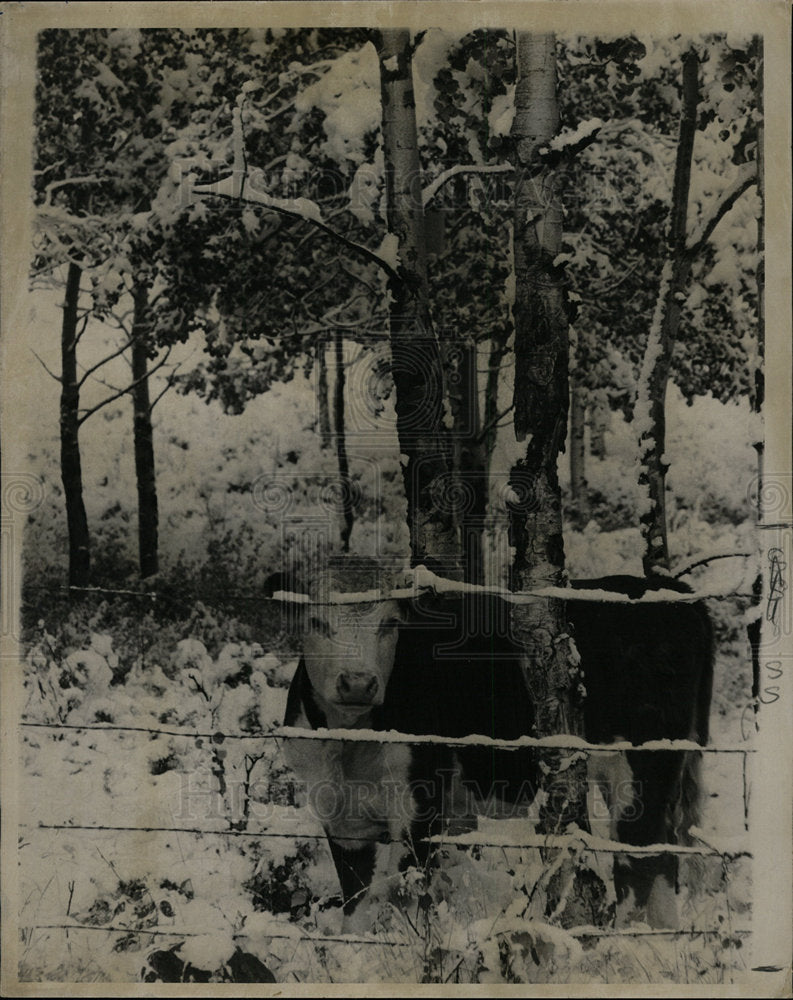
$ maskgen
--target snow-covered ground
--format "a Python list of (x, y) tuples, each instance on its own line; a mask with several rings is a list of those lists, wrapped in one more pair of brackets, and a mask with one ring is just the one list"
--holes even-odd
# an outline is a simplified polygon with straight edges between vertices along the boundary
[[(428, 975), (433, 982), (628, 981), (729, 982), (744, 969), (748, 942), (738, 933), (749, 925), (751, 881), (749, 861), (722, 856), (682, 861), (681, 926), (706, 931), (702, 936), (678, 938), (673, 949), (642, 925), (629, 928), (632, 935), (587, 939), (528, 920), (528, 895), (542, 873), (537, 850), (484, 848), (474, 853), (446, 847), (440, 875), (427, 887), (416, 872), (402, 878), (400, 906), (376, 896), (364, 913), (378, 934), (343, 936), (335, 876), (319, 823), (305, 810), (281, 761), (278, 740), (253, 734), (279, 727), (294, 660), (248, 643), (228, 643), (211, 653), (196, 639), (181, 639), (159, 663), (141, 654), (123, 684), (108, 686), (118, 660), (112, 636), (95, 632), (82, 650), (65, 656), (57, 638), (40, 628), (28, 656), (25, 720), (22, 736), (20, 957), (23, 979), (139, 980), (149, 952), (182, 943), (178, 955), (200, 970), (218, 971), (238, 947), (258, 957), (281, 982), (416, 982)], [(742, 754), (706, 754), (704, 772), (707, 792), (702, 838), (724, 853), (745, 847)], [(711, 739), (718, 745), (751, 746), (748, 656), (738, 633), (718, 650)], [(531, 829), (528, 820), (482, 820), (481, 840), (497, 843), (510, 833), (518, 844)], [(608, 878), (608, 857), (596, 856), (596, 866)]]

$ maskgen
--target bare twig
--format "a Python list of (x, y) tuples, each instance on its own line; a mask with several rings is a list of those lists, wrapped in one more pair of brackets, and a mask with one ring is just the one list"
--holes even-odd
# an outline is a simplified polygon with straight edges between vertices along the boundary
[(31, 348), (31, 352), (36, 358), (42, 366), (47, 373), (56, 381), (62, 385), (62, 378), (54, 373), (37, 353), (36, 351)]
[(695, 235), (690, 245), (685, 249), (689, 258), (693, 258), (699, 253), (710, 238), (719, 223), (743, 193), (756, 182), (756, 169), (754, 163), (749, 163), (723, 196), (721, 201), (702, 227), (701, 232)]
[(150, 377), (151, 375), (165, 364), (170, 354), (172, 348), (169, 346), (163, 359), (159, 362), (142, 376), (132, 382), (127, 386), (94, 406), (83, 412), (78, 421), (78, 426), (81, 426), (89, 417), (102, 408), (124, 395), (129, 393), (135, 387)]
[(85, 370), (83, 375), (78, 382), (78, 388), (82, 386), (91, 375), (100, 368), (124, 352), (134, 342), (134, 338), (130, 337), (125, 343), (101, 360)]
[(495, 415), (482, 429), (476, 438), (477, 442), (482, 442), (491, 430), (497, 427), (504, 426), (499, 423), (507, 414), (513, 410), (514, 406), (514, 402), (500, 413)]
[(694, 562), (675, 574), (675, 579), (679, 579), (683, 576), (688, 575), (693, 569), (718, 559), (729, 558), (751, 558), (752, 553), (742, 552), (729, 553), (719, 554), (707, 557)]

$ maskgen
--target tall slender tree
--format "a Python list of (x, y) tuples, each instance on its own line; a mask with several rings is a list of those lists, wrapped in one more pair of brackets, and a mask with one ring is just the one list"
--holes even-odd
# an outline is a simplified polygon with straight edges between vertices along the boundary
[(132, 368), (131, 394), (133, 405), (133, 423), (135, 462), (138, 498), (138, 535), (140, 576), (145, 579), (157, 573), (159, 568), (158, 545), (158, 504), (152, 418), (152, 402), (150, 396), (148, 367), (151, 344), (148, 334), (149, 319), (147, 314), (149, 291), (145, 282), (139, 282), (133, 290), (133, 319), (131, 352)]
[(354, 511), (351, 480), (345, 434), (345, 381), (344, 340), (342, 332), (337, 329), (334, 333), (335, 383), (334, 400), (334, 422), (335, 440), (340, 484), (339, 491), (343, 525), (341, 531), (342, 551), (348, 552), (350, 547), (350, 538), (354, 523)]
[(423, 205), (412, 73), (410, 32), (406, 29), (384, 29), (379, 33), (378, 50), (381, 79), (382, 119), (388, 230), (394, 248), (396, 278), (390, 281), (391, 300), (389, 318), (393, 376), (396, 392), (397, 431), (401, 451), (411, 539), (411, 555), (415, 565), (429, 557), (439, 562), (450, 576), (461, 576), (460, 542), (454, 512), (448, 435), (443, 424), (444, 388), (441, 356), (429, 309)]
[(80, 383), (77, 370), (77, 346), (80, 335), (78, 315), (81, 269), (76, 263), (70, 261), (67, 271), (61, 335), (61, 390), (60, 413), (61, 472), (67, 518), (69, 546), (69, 585), (83, 588), (89, 583), (90, 565), (90, 550), (88, 525), (84, 499), (79, 435), (80, 421), (79, 413)]
[(658, 291), (640, 374), (635, 412), (635, 428), (639, 437), (640, 457), (640, 483), (646, 487), (646, 499), (639, 514), (644, 542), (643, 565), (645, 574), (669, 571), (669, 551), (665, 502), (667, 462), (664, 454), (666, 442), (665, 412), (666, 392), (684, 304), (694, 262), (703, 251), (720, 222), (742, 194), (757, 180), (754, 164), (744, 163), (711, 212), (701, 220), (695, 234), (690, 234), (688, 220), (689, 196), (700, 100), (700, 59), (696, 48), (692, 46), (682, 55), (681, 108), (665, 259), (662, 267)]
[(645, 573), (670, 569), (665, 506), (665, 488), (667, 465), (664, 459), (665, 441), (665, 401), (671, 361), (680, 320), (681, 307), (691, 266), (687, 246), (687, 211), (699, 96), (699, 60), (695, 49), (691, 48), (682, 57), (682, 105), (675, 167), (666, 259), (663, 268), (653, 321), (641, 374), (636, 416), (642, 451), (640, 482), (647, 486), (648, 501), (640, 516), (645, 544), (643, 559)]
[[(568, 319), (564, 282), (555, 262), (562, 243), (562, 215), (558, 175), (546, 154), (559, 125), (555, 35), (518, 33), (516, 55), (518, 72), (512, 133), (515, 144), (514, 256), (515, 276), (515, 433), (519, 440), (529, 439), (525, 455), (511, 470), (510, 529), (515, 552), (512, 583), (516, 592), (561, 584), (564, 565), (561, 499), (556, 463), (565, 443), (568, 402)], [(584, 736), (579, 674), (569, 642), (560, 638), (566, 633), (565, 603), (554, 598), (513, 605), (513, 631), (526, 650), (526, 676), (536, 710), (536, 725), (539, 736), (564, 733)], [(548, 797), (540, 819), (544, 830), (557, 833), (571, 823), (587, 828), (585, 761), (566, 760), (556, 752), (546, 756)]]

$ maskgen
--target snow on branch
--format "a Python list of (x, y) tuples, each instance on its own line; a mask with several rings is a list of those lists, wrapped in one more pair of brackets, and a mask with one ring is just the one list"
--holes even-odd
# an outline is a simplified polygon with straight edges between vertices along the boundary
[(53, 192), (63, 187), (74, 184), (95, 183), (100, 181), (99, 175), (86, 175), (50, 182), (45, 189), (45, 197), (43, 205), (49, 207), (51, 204), (51, 200)]
[(245, 182), (255, 176), (245, 171), (239, 172), (235, 169), (231, 175), (221, 180), (210, 184), (194, 186), (191, 190), (193, 194), (201, 196), (212, 196), (261, 206), (286, 216), (310, 223), (339, 243), (376, 264), (392, 278), (398, 277), (393, 267), (383, 256), (363, 245), (349, 239), (322, 221), (320, 209), (316, 202), (305, 198), (282, 199), (255, 189), (251, 184), (245, 189)]
[(241, 109), (238, 105), (233, 111), (232, 126), (233, 167), (230, 175), (213, 183), (188, 186), (188, 196), (192, 202), (192, 195), (218, 197), (250, 204), (258, 205), (286, 216), (310, 223), (344, 246), (374, 262), (392, 278), (398, 277), (395, 269), (387, 258), (363, 245), (351, 240), (328, 225), (322, 219), (320, 207), (315, 201), (307, 198), (279, 198), (268, 194), (258, 182), (263, 175), (261, 171), (250, 171), (246, 164)]
[(597, 140), (599, 133), (603, 126), (603, 121), (597, 117), (582, 122), (574, 129), (563, 129), (538, 151), (547, 159), (556, 162), (564, 157), (568, 158), (573, 156)]
[(756, 183), (756, 165), (753, 161), (743, 165), (736, 178), (721, 195), (721, 199), (710, 214), (702, 219), (699, 229), (693, 234), (686, 251), (687, 255), (692, 258), (698, 254), (710, 238), (721, 220), (733, 206), (738, 199), (751, 185)]
[(515, 168), (510, 164), (481, 165), (473, 164), (458, 164), (444, 171), (429, 184), (422, 192), (422, 205), (426, 208), (443, 185), (455, 176), (468, 173), (499, 173), (512, 172)]

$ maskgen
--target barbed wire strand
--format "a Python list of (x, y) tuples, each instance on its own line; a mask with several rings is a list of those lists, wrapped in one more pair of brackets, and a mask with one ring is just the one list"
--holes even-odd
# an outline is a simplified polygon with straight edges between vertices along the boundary
[(691, 740), (657, 740), (635, 745), (624, 741), (607, 744), (593, 744), (577, 738), (541, 737), (522, 736), (515, 740), (505, 740), (479, 735), (456, 739), (433, 735), (404, 734), (393, 730), (384, 731), (360, 729), (297, 730), (290, 727), (259, 733), (244, 734), (108, 724), (49, 723), (25, 721), (19, 723), (20, 727), (29, 728), (99, 732), (137, 732), (155, 735), (208, 740), (219, 744), (227, 740), (305, 740), (405, 744), (411, 745), (434, 744), (456, 748), (480, 747), (512, 751), (535, 748), (570, 750), (593, 753), (638, 752), (671, 752), (690, 751), (719, 754), (755, 754), (756, 748), (730, 745), (703, 746)]
[[(481, 847), (516, 850), (564, 849), (576, 846), (581, 850), (595, 853), (637, 855), (673, 854), (687, 856), (717, 857), (727, 861), (753, 856), (750, 851), (742, 848), (726, 851), (718, 849), (710, 845), (703, 846), (664, 844), (636, 845), (599, 839), (589, 842), (578, 835), (534, 835), (519, 843), (476, 839), (472, 833), (459, 835), (434, 835), (421, 842), (435, 843), (438, 847), (453, 846), (466, 848)], [(198, 827), (142, 826), (123, 825), (23, 823), (18, 824), (19, 829), (36, 830), (59, 830), (131, 833), (159, 833), (242, 837), (324, 841), (328, 839), (326, 834), (270, 830), (222, 829)], [(404, 839), (391, 837), (341, 836), (333, 835), (334, 842), (359, 844), (363, 841), (382, 845), (397, 844), (406, 846)]]
[[(673, 937), (721, 936), (727, 938), (753, 936), (752, 928), (735, 928), (728, 932), (721, 928), (702, 928), (672, 929), (641, 927), (620, 929), (616, 928), (572, 927), (563, 932), (576, 938)], [(185, 938), (206, 936), (206, 932), (196, 931), (167, 930), (158, 928), (129, 928), (75, 923), (71, 924), (42, 924), (20, 925), (30, 930), (78, 930), (137, 935)], [(263, 932), (262, 937), (312, 944), (338, 943), (352, 945), (371, 945), (383, 947), (415, 947), (413, 943), (399, 941), (357, 937), (350, 935), (313, 935), (302, 933), (293, 934), (277, 932)], [(236, 932), (229, 935), (235, 940), (246, 940), (251, 936), (243, 932)], [(517, 927), (506, 930), (494, 930), (494, 936), (504, 936), (517, 931)], [(464, 949), (449, 949), (455, 951), (464, 951)]]
[[(443, 581), (444, 588), (437, 591), (430, 585), (419, 585), (415, 587), (398, 589), (386, 594), (357, 593), (339, 594), (329, 599), (311, 600), (308, 595), (296, 592), (276, 592), (282, 596), (269, 596), (259, 593), (233, 593), (225, 595), (224, 601), (254, 602), (264, 604), (310, 604), (318, 606), (333, 606), (362, 603), (371, 604), (413, 599), (430, 594), (441, 597), (478, 596), (500, 597), (506, 603), (519, 605), (532, 603), (542, 599), (553, 598), (567, 601), (627, 604), (657, 604), (694, 603), (704, 600), (725, 600), (733, 598), (756, 599), (756, 595), (739, 591), (682, 593), (670, 590), (648, 591), (641, 598), (632, 598), (622, 592), (569, 587), (549, 587), (515, 593), (496, 586), (480, 586), (476, 589), (458, 587), (454, 588), (455, 581)], [(67, 585), (30, 584), (25, 588), (29, 591), (79, 593), (88, 595), (131, 596), (145, 598), (155, 601), (161, 599), (191, 602), (211, 600), (214, 595), (197, 595), (185, 601), (168, 591), (137, 591), (129, 589)]]

